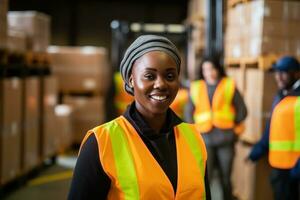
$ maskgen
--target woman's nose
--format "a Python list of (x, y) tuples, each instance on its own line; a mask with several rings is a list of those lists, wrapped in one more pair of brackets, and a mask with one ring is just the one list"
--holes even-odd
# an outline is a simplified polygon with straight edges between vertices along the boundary
[(154, 88), (157, 89), (165, 89), (167, 86), (166, 80), (162, 77), (158, 76), (156, 80), (155, 79)]

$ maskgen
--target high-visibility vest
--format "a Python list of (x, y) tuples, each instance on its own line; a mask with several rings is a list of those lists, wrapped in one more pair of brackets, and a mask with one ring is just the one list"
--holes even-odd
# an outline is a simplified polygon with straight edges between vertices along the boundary
[(300, 157), (300, 96), (287, 96), (279, 102), (279, 104), (275, 106), (272, 115), (270, 127), (269, 146), (269, 162), (272, 167), (282, 169), (289, 169), (293, 168)]
[(195, 106), (195, 109), (193, 117), (195, 122), (199, 128), (200, 132), (205, 133), (209, 132), (213, 127), (213, 126), (222, 129), (235, 129), (236, 134), (240, 134), (243, 130), (243, 124), (236, 125), (234, 121), (235, 117), (235, 109), (232, 103), (235, 90), (235, 85), (234, 81), (230, 78), (223, 78), (218, 84), (214, 94), (211, 107), (208, 93), (207, 86), (204, 80), (198, 80), (191, 83), (190, 92), (192, 101)]
[(120, 73), (118, 72), (114, 74), (115, 92), (114, 100), (116, 109), (118, 114), (119, 115), (123, 114), (125, 111), (128, 105), (133, 101), (133, 97), (126, 92), (124, 88), (124, 82)]
[(170, 106), (173, 111), (180, 117), (183, 119), (184, 117), (184, 110), (186, 103), (187, 105), (189, 95), (188, 94), (188, 90), (183, 88), (181, 89), (179, 89), (179, 90), (176, 97)]
[(91, 134), (95, 135), (98, 144), (99, 156), (103, 169), (110, 179), (111, 184), (107, 199), (110, 200), (152, 200), (156, 199), (163, 200), (185, 200), (206, 199), (204, 179), (207, 156), (205, 145), (200, 134), (196, 130), (196, 126), (186, 123), (182, 123), (175, 127), (174, 130), (177, 151), (178, 175), (177, 189), (175, 194), (171, 183), (168, 178), (143, 141), (132, 125), (122, 116), (121, 116), (112, 121), (97, 127), (87, 133), (82, 144), (84, 144), (87, 139)]

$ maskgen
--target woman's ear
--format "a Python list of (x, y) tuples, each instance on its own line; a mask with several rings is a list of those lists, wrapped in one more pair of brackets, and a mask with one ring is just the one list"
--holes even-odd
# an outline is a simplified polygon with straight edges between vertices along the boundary
[(134, 87), (134, 83), (132, 75), (129, 77), (129, 84), (130, 88), (133, 88)]

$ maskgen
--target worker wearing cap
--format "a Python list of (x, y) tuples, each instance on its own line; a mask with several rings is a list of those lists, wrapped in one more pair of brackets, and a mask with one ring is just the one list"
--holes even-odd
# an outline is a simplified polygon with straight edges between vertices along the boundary
[(270, 163), (272, 170), (270, 179), (275, 199), (278, 200), (290, 200), (299, 199), (300, 161), (299, 162), (300, 150), (300, 78), (299, 74), (300, 70), (300, 64), (294, 57), (286, 56), (277, 61), (272, 67), (272, 71), (274, 71), (277, 84), (279, 89), (277, 94), (274, 99), (272, 106), (272, 111), (271, 120), (266, 125), (265, 131), (261, 139), (253, 148), (249, 155), (249, 159), (253, 161), (257, 161), (264, 155), (268, 153)]

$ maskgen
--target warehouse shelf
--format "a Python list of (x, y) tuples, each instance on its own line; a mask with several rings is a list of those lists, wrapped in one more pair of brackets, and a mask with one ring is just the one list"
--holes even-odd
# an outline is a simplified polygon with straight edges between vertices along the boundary
[(230, 57), (225, 58), (225, 65), (228, 67), (247, 68), (255, 68), (263, 70), (267, 70), (283, 55), (270, 54), (268, 55), (262, 55), (258, 57), (250, 57), (232, 58), (228, 58)]
[(227, 5), (228, 8), (232, 8), (241, 3), (243, 3), (251, 1), (252, 0), (228, 0)]

